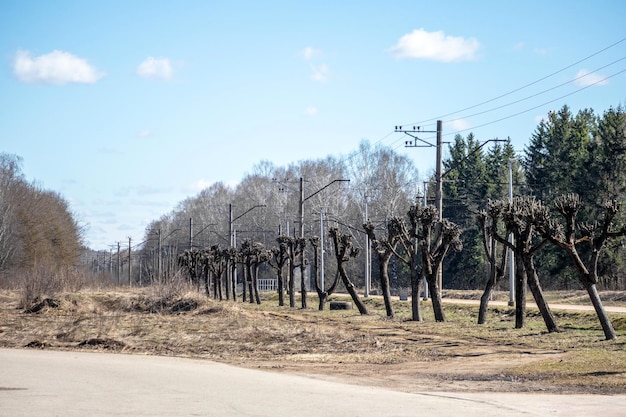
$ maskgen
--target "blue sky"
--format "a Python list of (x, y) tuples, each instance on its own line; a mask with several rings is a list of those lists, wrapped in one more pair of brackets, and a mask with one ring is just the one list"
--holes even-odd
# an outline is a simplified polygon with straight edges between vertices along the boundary
[(301, 160), (344, 155), (356, 149), (361, 140), (388, 145), (411, 156), (424, 176), (434, 167), (435, 150), (403, 147), (405, 136), (393, 132), (395, 126), (419, 124), (433, 130), (436, 118), (444, 120), (444, 141), (472, 131), (479, 140), (511, 137), (516, 148), (521, 150), (546, 112), (568, 105), (575, 111), (590, 107), (599, 113), (626, 102), (626, 4), (622, 1), (449, 1), (433, 2), (411, 1), (133, 1), (1, 0), (0, 5), (0, 151), (22, 156), (26, 178), (63, 195), (86, 229), (86, 242), (97, 250), (130, 237), (139, 242), (147, 224), (214, 181), (237, 183), (262, 159), (280, 166)]

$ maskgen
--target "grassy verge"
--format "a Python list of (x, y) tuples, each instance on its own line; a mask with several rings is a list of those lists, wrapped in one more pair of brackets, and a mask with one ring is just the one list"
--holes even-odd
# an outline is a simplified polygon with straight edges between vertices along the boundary
[[(573, 312), (557, 312), (557, 321), (566, 331), (548, 334), (538, 314), (529, 310), (526, 329), (514, 329), (514, 311), (510, 308), (491, 308), (486, 325), (476, 325), (478, 306), (445, 304), (448, 322), (434, 323), (429, 302), (423, 302), (425, 322), (410, 322), (410, 303), (395, 300), (396, 318), (386, 319), (381, 298), (370, 298), (365, 301), (372, 314), (361, 317), (356, 310), (326, 311), (279, 308), (276, 295), (264, 294), (263, 305), (213, 301), (194, 292), (151, 289), (115, 289), (104, 291), (84, 291), (57, 294), (53, 299), (39, 300), (29, 306), (20, 306), (21, 298), (19, 292), (0, 291), (0, 347), (86, 350), (165, 355), (202, 358), (258, 368), (301, 373), (321, 378), (338, 378), (356, 383), (380, 385), (403, 390), (519, 391), (626, 393), (626, 315), (611, 315), (620, 339), (607, 342), (593, 313)], [(311, 297), (308, 305), (317, 306), (315, 297)]]

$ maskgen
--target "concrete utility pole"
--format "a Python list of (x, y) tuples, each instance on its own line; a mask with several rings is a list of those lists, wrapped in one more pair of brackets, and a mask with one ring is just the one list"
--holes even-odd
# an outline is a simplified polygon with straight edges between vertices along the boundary
[(189, 221), (189, 250), (191, 251), (193, 247), (193, 220), (190, 216)]
[(131, 275), (132, 268), (131, 267), (131, 237), (129, 237), (128, 240), (128, 278), (129, 286), (132, 286)]
[[(331, 185), (337, 182), (349, 182), (349, 179), (336, 179), (327, 184), (307, 197), (304, 197), (304, 180), (301, 176), (299, 183), (300, 184), (299, 191), (299, 212), (300, 226), (299, 224), (300, 232), (300, 238), (304, 239), (304, 202), (308, 200), (319, 193), (327, 188)], [(301, 277), (303, 277), (305, 272), (306, 267), (304, 261), (304, 249), (300, 255), (300, 261)], [(301, 289), (302, 292), (306, 289)]]
[[(422, 130), (420, 126), (412, 126), (412, 129), (405, 129), (401, 126), (396, 126), (394, 131), (404, 133), (414, 139), (405, 142), (405, 147), (436, 147), (436, 169), (435, 173), (436, 191), (436, 198), (435, 205), (439, 214), (439, 222), (443, 219), (442, 215), (443, 203), (443, 192), (442, 185), (443, 181), (442, 166), (443, 166), (442, 159), (443, 152), (442, 151), (442, 121), (437, 119), (436, 126), (436, 130), (432, 131)], [(417, 136), (419, 134), (423, 134), (424, 133), (436, 133), (436, 144), (433, 145), (432, 143)], [(442, 280), (443, 280), (442, 268), (439, 268), (438, 273), (438, 282), (440, 291), (443, 290)]]
[[(371, 243), (368, 235), (366, 232), (365, 237), (365, 272), (364, 270), (365, 278), (365, 287), (364, 296), (369, 298), (371, 287)], [(365, 223), (369, 222), (368, 209), (368, 198), (367, 194), (364, 195), (365, 205)]]
[[(515, 261), (513, 251), (510, 247), (509, 250), (509, 275), (510, 295), (508, 303), (509, 307), (515, 305)], [(516, 159), (509, 159), (508, 162), (509, 188), (509, 202), (512, 203), (513, 199), (513, 183), (512, 166), (512, 162)], [(509, 237), (509, 241), (512, 245), (513, 241), (512, 233)]]
[(117, 279), (118, 285), (121, 285), (121, 271), (120, 252), (120, 242), (117, 242)]

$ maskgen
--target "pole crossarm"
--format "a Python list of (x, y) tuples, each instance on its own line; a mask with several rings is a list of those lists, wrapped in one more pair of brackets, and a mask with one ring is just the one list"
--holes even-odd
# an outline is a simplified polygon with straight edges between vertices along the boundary
[(495, 138), (497, 139), (491, 139), (487, 140), (482, 143), (475, 149), (469, 153), (463, 158), (454, 165), (444, 172), (441, 175), (442, 179), (444, 177), (452, 171), (457, 168), (465, 162), (468, 158), (476, 153), (482, 149), (487, 143), (494, 142), (507, 142), (507, 140), (503, 139), (499, 139)]
[(350, 182), (350, 180), (348, 179), (335, 179), (320, 189), (310, 195), (302, 200), (303, 203), (317, 194), (324, 190), (333, 184), (337, 182)]
[(242, 217), (253, 210), (257, 208), (263, 207), (267, 207), (266, 206), (265, 204), (258, 204), (260, 205), (256, 205), (247, 210), (240, 215), (233, 219), (232, 222), (234, 222)]
[[(395, 132), (403, 133), (413, 138), (413, 141), (405, 141), (405, 147), (436, 147), (436, 145), (429, 142), (417, 136), (417, 134), (422, 133), (437, 133), (437, 131), (428, 130), (422, 130), (420, 126), (413, 126), (412, 129), (403, 129), (403, 126), (395, 126)], [(417, 145), (417, 141), (423, 142), (423, 145)]]

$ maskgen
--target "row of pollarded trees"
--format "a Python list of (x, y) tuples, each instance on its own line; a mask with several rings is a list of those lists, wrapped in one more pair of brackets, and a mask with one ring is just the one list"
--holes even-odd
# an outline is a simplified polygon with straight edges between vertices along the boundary
[[(507, 254), (511, 249), (515, 262), (515, 284), (516, 328), (524, 327), (526, 299), (526, 286), (530, 289), (548, 330), (552, 332), (560, 330), (544, 296), (534, 259), (537, 253), (549, 243), (561, 248), (569, 258), (578, 275), (579, 281), (588, 294), (593, 305), (607, 340), (615, 339), (617, 337), (611, 322), (604, 308), (597, 289), (599, 280), (598, 265), (602, 251), (610, 240), (626, 235), (626, 225), (616, 220), (620, 210), (620, 203), (615, 200), (606, 201), (602, 208), (602, 212), (594, 222), (579, 222), (579, 215), (584, 208), (582, 200), (578, 194), (567, 194), (556, 198), (554, 202), (554, 213), (539, 200), (532, 197), (518, 197), (511, 201), (503, 200), (489, 201), (487, 209), (478, 214), (477, 219), (482, 228), (485, 251), (491, 267), (489, 276), (481, 302), (478, 322), (484, 324), (488, 301), (494, 287), (503, 276)], [(498, 256), (498, 243), (500, 247), (500, 255)]]

